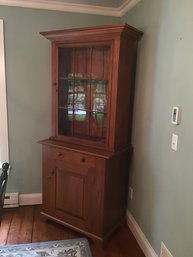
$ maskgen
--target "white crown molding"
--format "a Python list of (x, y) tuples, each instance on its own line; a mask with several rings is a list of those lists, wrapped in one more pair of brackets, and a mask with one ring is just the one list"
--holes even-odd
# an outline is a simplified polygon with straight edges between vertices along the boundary
[(134, 7), (134, 6), (138, 4), (141, 0), (129, 0), (125, 1), (118, 9), (119, 9), (119, 16), (121, 17), (125, 14), (127, 14), (125, 13)]
[(123, 15), (134, 6), (141, 0), (128, 0), (122, 5), (118, 8), (114, 8), (97, 6), (81, 4), (74, 4), (66, 3), (58, 1), (42, 0), (28, 0), (30, 1), (22, 0), (0, 0), (0, 5), (12, 6), (30, 8), (42, 9), (53, 10), (69, 12), (83, 13), (100, 15), (113, 16), (120, 17)]

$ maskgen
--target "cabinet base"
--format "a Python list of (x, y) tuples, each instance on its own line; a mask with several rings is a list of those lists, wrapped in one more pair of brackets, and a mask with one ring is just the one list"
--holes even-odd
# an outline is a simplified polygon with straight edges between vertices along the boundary
[(119, 222), (107, 233), (102, 237), (96, 235), (86, 231), (82, 229), (80, 229), (70, 224), (60, 220), (44, 212), (41, 212), (41, 216), (42, 214), (45, 219), (51, 220), (55, 222), (73, 230), (81, 234), (86, 236), (87, 237), (92, 240), (95, 245), (96, 246), (100, 247), (104, 247), (107, 241), (113, 233), (114, 232), (120, 227), (124, 224), (126, 223), (126, 217), (125, 217)]

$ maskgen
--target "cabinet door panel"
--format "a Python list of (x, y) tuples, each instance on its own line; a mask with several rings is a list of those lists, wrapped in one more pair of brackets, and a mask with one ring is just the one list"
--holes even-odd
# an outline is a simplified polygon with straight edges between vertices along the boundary
[[(55, 198), (54, 202), (55, 216), (59, 219), (74, 226), (78, 226), (83, 229), (86, 229), (86, 225), (88, 213), (88, 207), (90, 195), (88, 194), (89, 190), (90, 177), (92, 177), (94, 173), (94, 167), (92, 168), (87, 166), (79, 165), (76, 163), (78, 156), (79, 158), (79, 153), (69, 152), (68, 155), (72, 156), (67, 160), (65, 157), (65, 161), (59, 158), (55, 160), (55, 165), (56, 163), (57, 169), (55, 175), (55, 181), (56, 185), (55, 192)], [(74, 166), (71, 164), (75, 164)]]
[(61, 169), (57, 169), (56, 182), (57, 185), (56, 190), (56, 209), (60, 211), (65, 212), (71, 215), (73, 215), (82, 219), (84, 219), (84, 201), (86, 198), (84, 189), (86, 185), (85, 183), (86, 177), (82, 175), (81, 175)]

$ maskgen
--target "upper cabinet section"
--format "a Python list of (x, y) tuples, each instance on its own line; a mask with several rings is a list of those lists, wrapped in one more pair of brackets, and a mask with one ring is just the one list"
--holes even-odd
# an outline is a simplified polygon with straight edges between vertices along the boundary
[(129, 26), (125, 25), (96, 27), (92, 28), (71, 29), (60, 31), (42, 32), (41, 34), (52, 41), (52, 93), (53, 97), (52, 102), (52, 139), (90, 147), (102, 148), (111, 151), (115, 151), (123, 149), (130, 145), (131, 127), (131, 111), (133, 79), (136, 43), (143, 33)]
[(58, 102), (57, 104), (58, 126), (58, 135), (73, 137), (88, 140), (105, 144), (107, 139), (106, 136), (107, 126), (106, 122), (107, 108), (107, 96), (109, 76), (110, 52), (110, 45), (98, 45), (100, 46), (76, 47), (58, 47), (58, 94), (57, 98)]

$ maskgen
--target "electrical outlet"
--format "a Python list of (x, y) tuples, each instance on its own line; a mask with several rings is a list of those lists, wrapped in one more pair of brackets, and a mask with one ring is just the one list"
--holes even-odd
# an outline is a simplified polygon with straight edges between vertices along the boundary
[(172, 134), (171, 148), (172, 150), (177, 151), (178, 143), (178, 135), (174, 134)]
[(129, 187), (129, 196), (130, 200), (133, 200), (133, 188), (131, 187)]
[(161, 242), (161, 246), (160, 257), (174, 257), (172, 255), (163, 242)]

